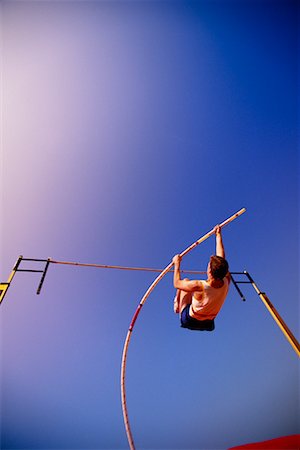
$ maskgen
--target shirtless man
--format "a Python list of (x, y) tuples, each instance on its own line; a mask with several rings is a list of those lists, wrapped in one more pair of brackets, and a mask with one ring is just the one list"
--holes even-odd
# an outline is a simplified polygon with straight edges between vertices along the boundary
[(216, 255), (211, 256), (207, 268), (207, 280), (193, 280), (185, 279), (181, 280), (180, 273), (180, 267), (181, 259), (180, 255), (175, 255), (173, 259), (174, 267), (174, 286), (177, 290), (174, 302), (174, 313), (180, 313), (182, 327), (194, 330), (202, 330), (211, 331), (215, 328), (214, 323), (214, 319), (219, 312), (224, 302), (227, 295), (230, 281), (230, 274), (228, 270), (228, 263), (225, 258), (225, 252), (221, 232), (221, 227), (218, 225), (213, 229), (216, 236)]

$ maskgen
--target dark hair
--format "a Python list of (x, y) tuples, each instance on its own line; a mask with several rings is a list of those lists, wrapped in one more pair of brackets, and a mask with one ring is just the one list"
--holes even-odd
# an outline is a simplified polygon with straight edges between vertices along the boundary
[(210, 267), (213, 278), (218, 279), (223, 279), (227, 273), (229, 268), (229, 266), (227, 260), (222, 257), (214, 255), (210, 257)]

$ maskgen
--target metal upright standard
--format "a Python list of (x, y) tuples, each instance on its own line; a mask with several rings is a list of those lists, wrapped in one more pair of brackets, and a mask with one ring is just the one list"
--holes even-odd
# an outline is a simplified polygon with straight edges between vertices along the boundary
[(22, 259), (22, 256), (20, 256), (16, 262), (11, 273), (10, 274), (7, 282), (4, 282), (0, 283), (0, 305), (2, 301), (13, 279)]
[[(9, 277), (7, 282), (0, 283), (0, 305), (3, 300), (10, 285), (17, 271), (18, 272), (23, 272), (42, 273), (42, 276), (39, 283), (37, 290), (37, 294), (41, 294), (40, 293), (48, 268), (50, 263), (50, 259), (44, 260), (46, 259), (39, 259), (25, 258), (21, 255), (16, 262), (14, 267)], [(42, 269), (33, 269), (21, 268), (21, 262), (23, 261), (38, 262), (38, 263), (42, 262), (45, 263), (45, 267)]]
[[(245, 301), (245, 298), (238, 285), (239, 284), (251, 284), (267, 309), (283, 333), (286, 338), (293, 348), (298, 356), (300, 358), (300, 345), (296, 338), (291, 331), (278, 312), (266, 294), (266, 293), (261, 291), (256, 284), (253, 279), (247, 271), (242, 272), (231, 272), (231, 277), (232, 281), (243, 301)], [(241, 280), (237, 280), (234, 275), (244, 275), (247, 279)]]

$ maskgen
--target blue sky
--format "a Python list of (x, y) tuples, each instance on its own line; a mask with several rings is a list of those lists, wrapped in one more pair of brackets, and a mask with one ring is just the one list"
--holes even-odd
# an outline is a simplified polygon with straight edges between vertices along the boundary
[[(248, 211), (223, 231), (227, 257), (232, 271), (248, 270), (261, 290), (265, 291), (295, 335), (299, 338), (299, 263), (298, 44), (297, 3), (293, 1), (200, 1), (75, 1), (1, 1), (2, 104), (1, 139), (1, 281), (5, 281), (18, 256), (132, 266), (165, 267), (174, 256), (243, 206)], [(8, 450), (126, 449), (127, 443), (122, 416), (119, 381), (122, 349), (131, 317), (156, 274), (68, 267), (51, 265), (40, 297), (34, 295), (39, 280), (35, 274), (17, 274), (1, 308), (1, 448)], [(136, 323), (128, 353), (127, 388), (129, 417), (137, 449), (223, 450), (230, 446), (299, 433), (298, 367), (296, 355), (251, 287), (245, 287), (246, 303), (241, 302), (233, 287), (211, 333), (198, 333), (181, 330), (172, 309), (174, 293), (171, 274), (166, 276), (149, 297)], [(214, 249), (214, 239), (208, 239), (184, 259), (183, 268), (204, 270)]]

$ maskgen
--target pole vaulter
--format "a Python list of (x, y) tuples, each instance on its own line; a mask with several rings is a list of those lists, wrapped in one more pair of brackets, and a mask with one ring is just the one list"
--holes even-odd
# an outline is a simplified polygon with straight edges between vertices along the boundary
[[(126, 379), (126, 366), (128, 350), (129, 344), (134, 326), (142, 307), (146, 301), (150, 294), (156, 286), (161, 280), (171, 269), (173, 265), (172, 261), (157, 277), (150, 286), (144, 295), (139, 304), (134, 314), (128, 330), (124, 345), (122, 357), (121, 372), (121, 395), (123, 415), (124, 422), (129, 446), (131, 450), (135, 450), (134, 442), (130, 426), (129, 421), (126, 398), (125, 377)], [(184, 250), (179, 256), (183, 257), (201, 243), (207, 239), (214, 234), (214, 229), (213, 229), (207, 233)], [(246, 211), (247, 209), (243, 208), (227, 219), (219, 225), (221, 228), (227, 225)]]

